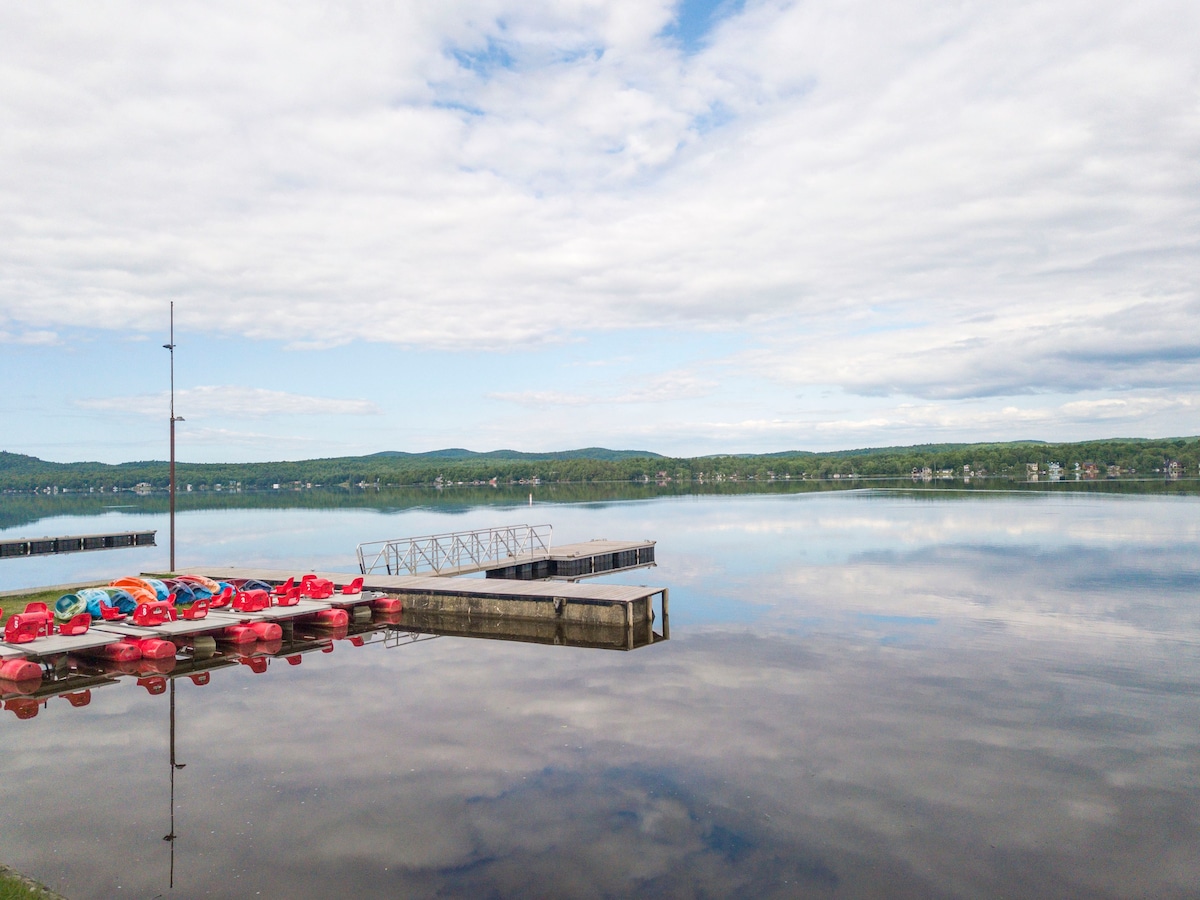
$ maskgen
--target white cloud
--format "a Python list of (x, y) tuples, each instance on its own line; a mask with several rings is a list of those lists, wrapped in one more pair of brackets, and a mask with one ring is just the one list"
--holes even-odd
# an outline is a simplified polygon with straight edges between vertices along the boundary
[(743, 354), (740, 361), (765, 376), (795, 384), (836, 384), (847, 390), (867, 395), (903, 394), (936, 398), (1004, 396), (1018, 394), (1169, 387), (1188, 388), (1200, 377), (1200, 342), (1194, 328), (1200, 303), (1164, 301), (1121, 308), (1101, 303), (1031, 309), (1003, 314), (928, 316), (933, 321), (916, 321), (888, 326), (888, 316), (867, 314), (845, 324), (841, 332), (825, 326), (814, 333), (786, 333), (761, 348)]
[[(76, 323), (133, 328), (166, 297), (174, 297), (187, 327), (304, 341), (380, 340), (437, 346), (512, 344), (616, 325), (732, 325), (791, 313), (821, 319), (891, 303), (916, 316), (1007, 315), (1057, 302), (1081, 313), (1092, 303), (1116, 313), (1152, 302), (1195, 300), (1193, 227), (1198, 211), (1193, 162), (1200, 148), (1194, 6), (1183, 3), (1116, 4), (755, 4), (716, 31), (707, 50), (688, 58), (656, 35), (670, 18), (666, 3), (518, 4), (480, 2), (335, 14), (319, 7), (182, 5), (154, 13), (116, 2), (96, 11), (9, 8), (3, 97), (6, 231), (2, 309), (34, 328)], [(508, 64), (479, 61), (490, 43)]]
[(218, 428), (179, 426), (181, 439), (185, 441), (189, 451), (192, 447), (217, 445), (222, 447), (259, 448), (266, 444), (273, 446), (278, 454), (279, 447), (288, 447), (297, 450), (306, 449), (311, 450), (321, 442), (322, 438), (300, 435), (286, 434), (282, 435)]
[[(701, 418), (680, 414), (641, 419), (582, 420), (564, 425), (560, 439), (573, 446), (646, 446), (670, 456), (797, 449), (820, 451), (872, 446), (999, 441), (1022, 439), (1069, 441), (1114, 437), (1174, 436), (1200, 433), (1200, 394), (1167, 391), (1067, 401), (1060, 397), (1017, 398), (1016, 402), (981, 400), (952, 400), (930, 403), (878, 401), (836, 405), (837, 396), (785, 416)], [(494, 440), (496, 447), (513, 444), (515, 431), (498, 431)]]
[(647, 379), (643, 382), (631, 384), (620, 391), (594, 395), (553, 391), (498, 392), (488, 394), (490, 398), (532, 407), (555, 406), (582, 406), (620, 404), (645, 404), (668, 403), (707, 396), (716, 388), (716, 382), (698, 377), (688, 372), (673, 372)]
[[(378, 415), (379, 409), (368, 400), (315, 397), (250, 387), (227, 385), (215, 385), (176, 390), (175, 395), (176, 414), (186, 417), (207, 418), (215, 417), (262, 418), (273, 416), (315, 415)], [(76, 402), (78, 406), (89, 410), (127, 412), (143, 415), (169, 415), (169, 392), (133, 396), (85, 399)], [(255, 435), (260, 438), (275, 440), (277, 436)]]
[(45, 346), (59, 344), (59, 337), (54, 331), (44, 330), (28, 330), (13, 334), (0, 328), (0, 344), (37, 345)]
[[(1016, 428), (1055, 424), (1029, 396), (1123, 398), (1145, 413), (1137, 427), (1182, 433), (1191, 411), (1137, 407), (1137, 397), (1189, 390), (1200, 374), (1200, 242), (1200, 67), (1194, 51), (1200, 8), (1182, 0), (1015, 3), (750, 0), (689, 49), (665, 33), (677, 5), (663, 0), (453, 0), (431, 5), (328, 7), (315, 3), (181, 3), (155, 9), (116, 0), (98, 5), (6, 5), (0, 14), (0, 343), (55, 342), (66, 328), (126, 336), (160, 328), (165, 301), (174, 299), (180, 330), (309, 349), (373, 341), (432, 351), (524, 351), (618, 331), (654, 336), (667, 346), (699, 334), (730, 375), (742, 374), (748, 408), (736, 417), (717, 407), (722, 391), (701, 381), (616, 389), (547, 380), (504, 381), (489, 397), (537, 407), (708, 401), (673, 433), (897, 441), (907, 430), (972, 420), (956, 402), (995, 397), (989, 417), (1011, 405)], [(871, 414), (817, 409), (801, 426), (794, 410), (757, 401), (761, 380), (882, 399)], [(240, 416), (278, 405), (263, 396), (224, 400)], [(645, 433), (670, 439), (669, 423), (653, 421)], [(635, 437), (641, 423), (613, 423)]]

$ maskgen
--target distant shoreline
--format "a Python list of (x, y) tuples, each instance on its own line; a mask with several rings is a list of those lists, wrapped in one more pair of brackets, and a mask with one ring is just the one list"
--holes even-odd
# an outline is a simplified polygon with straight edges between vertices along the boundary
[[(695, 484), (911, 477), (920, 480), (1001, 478), (1011, 481), (1194, 477), (1200, 475), (1200, 438), (1188, 437), (1167, 439), (1115, 439), (1057, 444), (1030, 442), (919, 445), (814, 453), (806, 451), (671, 458), (644, 451), (616, 451), (599, 448), (540, 454), (499, 451), (480, 453), (458, 449), (411, 454), (388, 451), (367, 456), (249, 463), (177, 463), (177, 492), (213, 491), (342, 489), (456, 484), (486, 486), (601, 483), (606, 482)], [(0, 492), (68, 492), (106, 493), (129, 491), (152, 493), (168, 488), (168, 463), (159, 460), (111, 464), (91, 462), (54, 463), (19, 454), (0, 452)]]

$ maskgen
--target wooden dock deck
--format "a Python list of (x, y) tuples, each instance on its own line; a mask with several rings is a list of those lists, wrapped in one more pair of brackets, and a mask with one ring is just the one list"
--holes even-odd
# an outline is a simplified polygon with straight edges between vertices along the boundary
[[(631, 627), (654, 621), (653, 598), (659, 595), (665, 629), (668, 612), (668, 589), (663, 587), (561, 582), (535, 582), (494, 578), (476, 579), (425, 576), (369, 574), (363, 576), (363, 591), (380, 591), (403, 599), (405, 609), (472, 616), (500, 616), (534, 619), (556, 619), (574, 623)], [(235, 578), (255, 579), (273, 584), (281, 584), (298, 573), (290, 571), (233, 567), (207, 567), (200, 573), (220, 581)], [(313, 573), (341, 587), (359, 576), (347, 573)]]

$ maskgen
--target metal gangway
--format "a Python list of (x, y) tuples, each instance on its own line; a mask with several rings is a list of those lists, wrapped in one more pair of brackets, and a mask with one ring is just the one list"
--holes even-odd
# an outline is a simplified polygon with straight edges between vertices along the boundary
[(390, 575), (411, 574), (449, 575), (477, 572), (510, 564), (513, 560), (541, 558), (549, 554), (553, 528), (548, 525), (517, 525), (362, 543), (356, 549), (361, 574), (385, 572)]

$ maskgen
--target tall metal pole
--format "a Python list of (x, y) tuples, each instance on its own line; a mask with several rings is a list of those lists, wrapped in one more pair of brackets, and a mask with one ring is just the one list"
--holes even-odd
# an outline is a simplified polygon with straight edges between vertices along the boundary
[(173, 353), (175, 346), (173, 338), (173, 301), (170, 301), (170, 342), (162, 346), (170, 352), (170, 451), (169, 474), (169, 571), (173, 574), (175, 570), (175, 533), (176, 485), (175, 450), (175, 425), (177, 421), (182, 421), (182, 417), (176, 417), (174, 409), (174, 378)]

